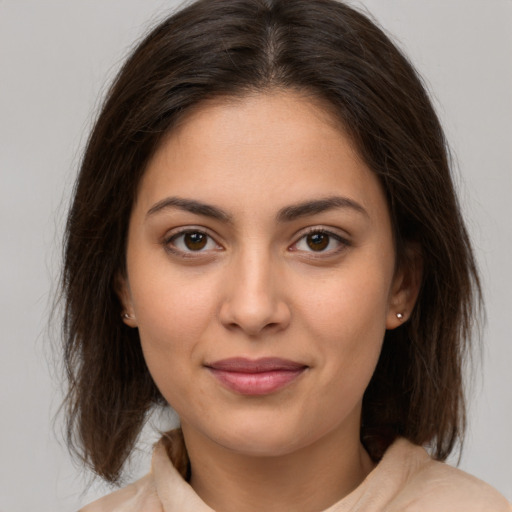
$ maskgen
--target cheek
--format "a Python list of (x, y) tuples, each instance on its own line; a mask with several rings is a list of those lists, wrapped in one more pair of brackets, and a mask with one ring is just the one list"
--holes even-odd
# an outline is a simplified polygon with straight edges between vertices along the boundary
[[(190, 298), (183, 294), (177, 294), (166, 292), (164, 300), (153, 296), (152, 301), (155, 307), (148, 309), (145, 305), (140, 313), (139, 324), (139, 332), (142, 350), (146, 364), (154, 382), (167, 402), (182, 417), (189, 407), (191, 400), (197, 400), (197, 394), (202, 395), (205, 391), (200, 389), (202, 383), (198, 382), (191, 386), (192, 379), (191, 368), (200, 364), (200, 341), (203, 337), (205, 320), (205, 315), (201, 314), (201, 306), (197, 300), (190, 302)], [(191, 387), (194, 387), (195, 397), (191, 395)]]
[(355, 267), (340, 269), (315, 287), (315, 293), (306, 294), (295, 291), (296, 297), (301, 296), (304, 300), (296, 307), (300, 307), (301, 327), (309, 333), (308, 338), (315, 340), (321, 364), (327, 368), (329, 377), (338, 380), (344, 389), (365, 387), (372, 375), (379, 356), (386, 327), (386, 317), (388, 309), (388, 299), (391, 282), (391, 271), (381, 271), (385, 267), (377, 266), (375, 272), (370, 272), (368, 266)]
[(386, 317), (388, 309), (389, 295), (392, 277), (392, 272), (380, 267), (372, 271), (370, 265), (351, 266), (338, 269), (314, 283), (314, 290), (311, 289), (311, 283), (308, 278), (298, 285), (293, 294), (298, 299), (297, 306), (300, 310), (300, 316), (306, 318), (311, 327), (324, 331), (329, 336), (335, 338), (350, 334), (350, 337), (373, 337), (376, 332), (382, 333), (385, 328)]
[(180, 388), (180, 382), (186, 381), (190, 363), (200, 365), (200, 356), (199, 349), (211, 322), (215, 316), (215, 284), (206, 285), (203, 280), (201, 286), (196, 286), (198, 280), (183, 279), (183, 275), (173, 275), (160, 271), (157, 277), (147, 273), (140, 275), (135, 272), (131, 275), (133, 304), (137, 320), (142, 349), (149, 370), (157, 386), (168, 401), (172, 403)]
[(192, 273), (174, 271), (171, 266), (161, 265), (146, 265), (138, 268), (153, 269), (142, 273), (134, 272), (130, 277), (132, 298), (141, 336), (148, 339), (152, 343), (162, 342), (166, 346), (175, 344), (176, 340), (186, 341), (197, 337), (197, 335), (213, 317), (215, 308), (214, 299), (216, 295), (216, 285), (211, 278), (203, 275), (199, 276)]

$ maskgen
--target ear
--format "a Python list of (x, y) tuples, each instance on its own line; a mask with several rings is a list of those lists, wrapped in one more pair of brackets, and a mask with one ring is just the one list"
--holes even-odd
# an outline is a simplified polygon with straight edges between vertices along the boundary
[(403, 259), (399, 267), (396, 271), (393, 281), (389, 302), (389, 306), (386, 321), (386, 329), (394, 329), (402, 324), (409, 319), (417, 299), (421, 286), (423, 271), (423, 262), (420, 248), (418, 244), (409, 243), (405, 249)]
[(132, 296), (127, 276), (118, 274), (115, 280), (115, 290), (123, 308), (122, 313), (122, 321), (130, 327), (134, 328), (138, 326), (134, 310)]

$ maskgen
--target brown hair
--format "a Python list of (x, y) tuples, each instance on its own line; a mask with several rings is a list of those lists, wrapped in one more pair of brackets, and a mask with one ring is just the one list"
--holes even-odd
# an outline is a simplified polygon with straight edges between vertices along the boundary
[(361, 439), (375, 461), (396, 437), (403, 436), (418, 444), (431, 444), (433, 456), (443, 461), (462, 437), (465, 425), (462, 370), (480, 290), (475, 264), (452, 184), (444, 135), (427, 94), (411, 64), (371, 20), (343, 3), (332, 0), (199, 0), (162, 22), (135, 49), (113, 83), (89, 139), (84, 154), (67, 223), (62, 285), (65, 304), (63, 328), (69, 389), (67, 401), (69, 443), (99, 475), (112, 482), (117, 481), (152, 405), (164, 402), (146, 367), (137, 332), (121, 322), (121, 305), (115, 291), (116, 277), (125, 270), (125, 251), (128, 221), (140, 179), (159, 142), (185, 112), (209, 98), (220, 96), (242, 96), (249, 92), (292, 88), (321, 98), (342, 122), (366, 163), (379, 177), (386, 192), (395, 233), (398, 264), (407, 261), (406, 246), (411, 240), (420, 250), (423, 261), (422, 284), (417, 304), (407, 324), (386, 333), (380, 360), (363, 400)]

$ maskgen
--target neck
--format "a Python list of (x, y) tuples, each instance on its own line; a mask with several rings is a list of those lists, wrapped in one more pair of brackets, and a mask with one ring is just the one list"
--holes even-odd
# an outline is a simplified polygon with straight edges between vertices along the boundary
[(324, 510), (344, 497), (359, 485), (373, 467), (373, 463), (359, 440), (359, 433), (351, 436), (341, 436), (335, 432), (312, 444), (288, 454), (275, 457), (248, 455), (238, 453), (228, 450), (184, 426), (183, 430), (192, 468), (191, 485), (204, 502), (218, 512), (251, 512), (264, 510), (268, 512), (287, 510), (306, 512)]

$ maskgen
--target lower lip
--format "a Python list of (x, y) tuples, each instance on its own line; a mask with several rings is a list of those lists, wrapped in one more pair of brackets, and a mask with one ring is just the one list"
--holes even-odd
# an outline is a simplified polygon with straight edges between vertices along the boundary
[(270, 394), (283, 388), (298, 378), (304, 372), (305, 368), (301, 368), (296, 370), (276, 370), (264, 372), (252, 373), (237, 372), (221, 370), (210, 368), (211, 373), (227, 388), (239, 394), (255, 396), (260, 396)]

